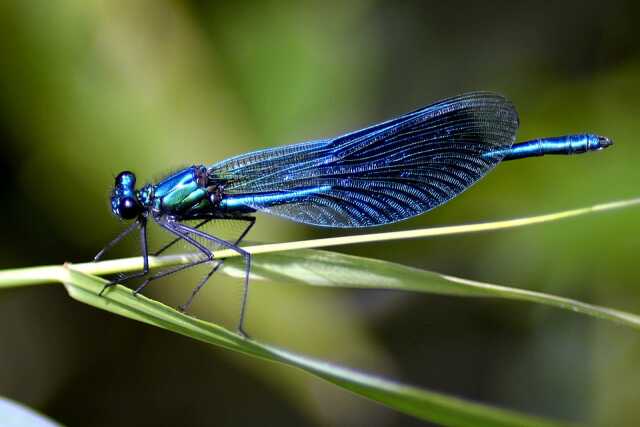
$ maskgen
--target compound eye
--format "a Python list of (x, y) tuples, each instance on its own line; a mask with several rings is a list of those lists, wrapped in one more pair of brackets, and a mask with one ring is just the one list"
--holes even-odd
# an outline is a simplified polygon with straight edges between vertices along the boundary
[(131, 219), (135, 218), (139, 215), (140, 211), (140, 207), (135, 199), (131, 197), (124, 197), (119, 200), (118, 205), (118, 214), (121, 218), (126, 219)]
[(115, 179), (115, 185), (118, 186), (123, 186), (127, 188), (132, 188), (135, 186), (136, 178), (134, 174), (132, 172), (128, 171), (124, 171), (120, 173), (119, 173)]

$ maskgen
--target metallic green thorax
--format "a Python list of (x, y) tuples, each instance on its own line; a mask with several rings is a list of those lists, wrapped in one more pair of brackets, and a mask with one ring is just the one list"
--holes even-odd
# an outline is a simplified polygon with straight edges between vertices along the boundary
[[(146, 197), (146, 201), (151, 204), (152, 209), (156, 212), (179, 216), (198, 216), (197, 212), (210, 208), (211, 203), (208, 195), (207, 186), (207, 171), (205, 167), (201, 166), (194, 166), (184, 169), (168, 177), (153, 187), (152, 191), (146, 193), (152, 193), (152, 197)], [(145, 201), (141, 200), (144, 205)]]

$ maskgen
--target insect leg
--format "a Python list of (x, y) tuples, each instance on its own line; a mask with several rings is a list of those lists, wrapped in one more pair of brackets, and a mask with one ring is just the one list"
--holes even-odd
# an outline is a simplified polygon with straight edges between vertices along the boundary
[[(183, 312), (187, 311), (194, 299), (197, 294), (204, 286), (213, 274), (221, 268), (224, 264), (224, 260), (218, 260), (218, 262), (213, 268), (201, 281), (194, 289), (191, 295), (185, 304), (179, 307)], [(234, 244), (237, 245), (240, 243), (254, 225), (256, 220), (255, 217), (240, 217), (232, 219), (237, 220), (247, 221), (249, 224), (236, 240)], [(193, 228), (197, 229), (202, 223)]]
[(180, 223), (174, 223), (175, 228), (185, 233), (192, 234), (220, 245), (236, 252), (244, 258), (245, 266), (245, 274), (243, 292), (241, 303), (240, 316), (237, 330), (242, 335), (248, 338), (248, 336), (244, 330), (244, 323), (249, 286), (249, 277), (251, 265), (251, 254), (237, 245), (198, 230)]
[(142, 217), (139, 221), (140, 225), (140, 241), (143, 260), (143, 270), (140, 272), (131, 274), (109, 282), (110, 283), (105, 284), (99, 295), (101, 297), (105, 290), (117, 284), (121, 284), (132, 279), (144, 276), (149, 272), (149, 259), (147, 240), (147, 221), (146, 217)]
[[(155, 252), (154, 251), (153, 256), (157, 256), (159, 255), (168, 249), (180, 240), (182, 239), (181, 237), (177, 237), (171, 241)], [(193, 228), (197, 229), (211, 221), (214, 218), (210, 218), (204, 220), (198, 224)]]
[(164, 229), (177, 236), (176, 240), (184, 240), (193, 246), (205, 255), (204, 259), (194, 261), (184, 265), (159, 273), (148, 278), (137, 288), (133, 292), (134, 296), (138, 294), (152, 281), (186, 269), (197, 265), (211, 261), (213, 258), (212, 252), (207, 248), (187, 235), (175, 229), (174, 222), (165, 220), (160, 220), (156, 222)]
[(245, 217), (238, 217), (233, 219), (238, 220), (246, 221), (249, 223), (248, 225), (238, 238), (236, 240), (234, 244), (237, 245), (241, 242), (251, 229), (254, 225), (256, 221), (256, 217), (247, 216)]
[[(135, 296), (139, 293), (152, 281), (192, 267), (211, 261), (208, 253), (203, 251), (201, 247), (196, 246), (197, 249), (204, 252), (207, 258), (199, 260), (159, 273), (148, 278), (137, 288), (133, 291)], [(179, 307), (182, 311), (186, 311), (191, 304), (196, 295), (206, 283), (211, 276), (222, 266), (224, 261), (220, 260), (194, 289), (190, 297), (186, 303)], [(183, 234), (179, 232), (169, 225), (170, 221), (158, 222), (165, 229), (178, 237), (160, 250), (160, 253), (176, 242), (183, 239), (195, 246), (192, 242), (185, 238)], [(243, 217), (240, 219), (250, 222), (249, 226), (245, 229), (236, 242), (237, 243), (244, 237), (255, 222), (255, 218), (251, 217)], [(214, 218), (203, 221), (193, 228), (196, 229), (204, 225)]]
[[(140, 285), (133, 291), (134, 296), (137, 296), (151, 281), (159, 279), (178, 272), (210, 261), (211, 260), (207, 258), (205, 258), (200, 260), (194, 261), (184, 265), (160, 272), (149, 277)], [(182, 239), (182, 237), (179, 238)]]
[(224, 260), (217, 260), (217, 263), (212, 269), (199, 283), (193, 290), (191, 295), (188, 300), (184, 304), (179, 307), (180, 311), (186, 312), (191, 305), (193, 300), (197, 294), (207, 282), (214, 273), (224, 264)]
[(118, 243), (126, 236), (130, 233), (137, 227), (141, 225), (141, 223), (139, 220), (132, 223), (124, 230), (104, 247), (103, 249), (98, 252), (94, 258), (94, 262), (98, 261), (111, 249)]

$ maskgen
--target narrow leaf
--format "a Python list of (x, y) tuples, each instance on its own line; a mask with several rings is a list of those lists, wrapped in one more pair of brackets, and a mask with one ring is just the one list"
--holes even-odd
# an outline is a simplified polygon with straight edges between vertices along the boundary
[(465, 426), (532, 426), (559, 425), (559, 423), (467, 401), (442, 394), (406, 385), (299, 355), (251, 340), (245, 339), (217, 325), (185, 315), (161, 303), (142, 296), (134, 297), (129, 289), (121, 286), (113, 287), (101, 297), (96, 296), (106, 282), (102, 279), (84, 274), (68, 268), (63, 274), (63, 282), (71, 297), (87, 304), (136, 320), (163, 328), (195, 339), (249, 355), (299, 368), (362, 396), (369, 398), (399, 411), (418, 418), (448, 425)]
[[(276, 283), (300, 283), (316, 286), (376, 289), (386, 289), (430, 293), (453, 296), (472, 297), (490, 297), (532, 302), (555, 307), (615, 322), (640, 330), (640, 316), (626, 312), (540, 292), (491, 284), (423, 270), (385, 261), (320, 250), (301, 250), (296, 251), (258, 255), (254, 256), (252, 267), (252, 280), (263, 280), (268, 279)], [(238, 276), (243, 274), (239, 260), (229, 260), (222, 271), (233, 276)]]

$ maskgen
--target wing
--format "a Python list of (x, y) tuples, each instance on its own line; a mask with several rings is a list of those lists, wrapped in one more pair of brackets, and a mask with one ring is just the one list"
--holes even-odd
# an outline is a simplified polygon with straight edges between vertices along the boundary
[[(225, 194), (303, 193), (305, 197), (291, 197), (288, 202), (264, 204), (258, 196), (248, 204), (251, 208), (312, 225), (336, 227), (365, 227), (395, 222), (423, 213), (448, 201), (472, 185), (502, 160), (503, 154), (513, 144), (518, 126), (518, 115), (513, 105), (501, 95), (485, 92), (467, 94), (444, 100), (394, 119), (331, 139), (307, 142), (249, 153), (228, 159), (211, 166), (209, 176), (226, 181)], [(306, 191), (314, 188), (323, 188), (320, 192)]]

